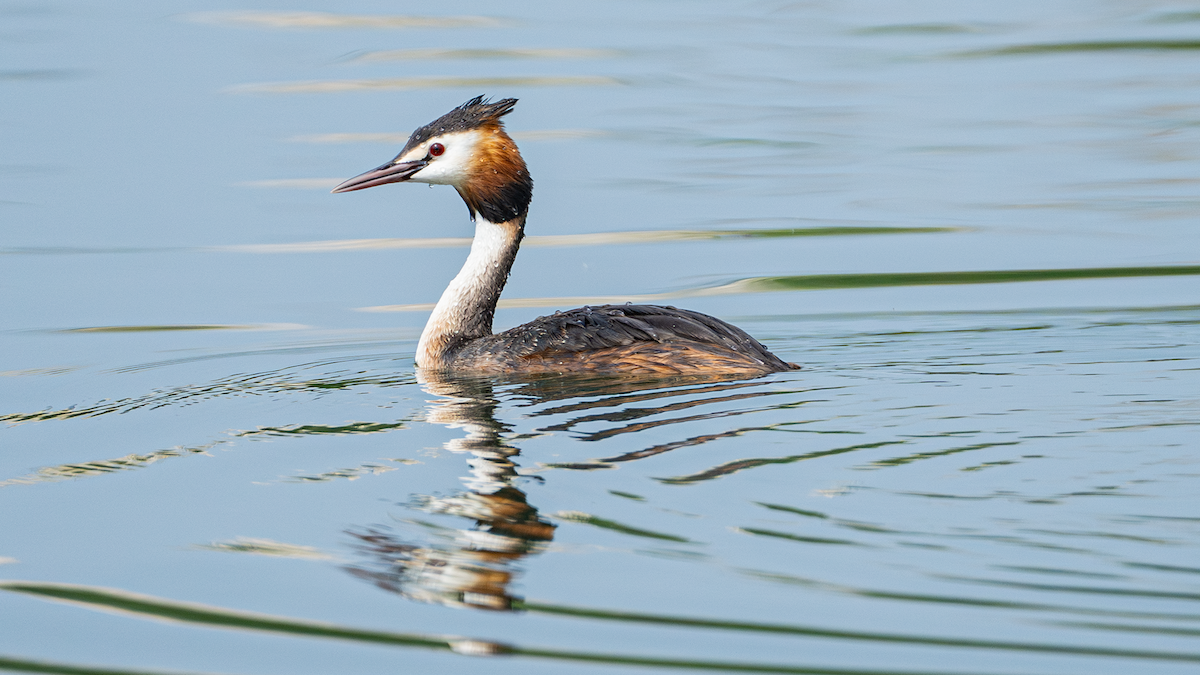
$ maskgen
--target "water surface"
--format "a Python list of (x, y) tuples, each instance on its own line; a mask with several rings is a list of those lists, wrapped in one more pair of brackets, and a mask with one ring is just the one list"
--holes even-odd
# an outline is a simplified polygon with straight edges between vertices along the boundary
[[(1200, 663), (1200, 507), (1195, 437), (1200, 401), (1200, 192), (1200, 13), (1186, 4), (1076, 2), (966, 6), (959, 3), (613, 3), (580, 7), (462, 3), (428, 12), (370, 1), (348, 6), (0, 3), (0, 289), (0, 503), (0, 670), (69, 673), (563, 672), (1022, 673), (1186, 673)], [(427, 311), (465, 256), (471, 228), (452, 190), (401, 186), (330, 196), (334, 184), (392, 157), (412, 129), (479, 93), (522, 100), (507, 120), (537, 182), (526, 242), (496, 318), (500, 328), (581, 303), (639, 301), (678, 304), (734, 321), (804, 370), (751, 380), (419, 378), (411, 360)]]

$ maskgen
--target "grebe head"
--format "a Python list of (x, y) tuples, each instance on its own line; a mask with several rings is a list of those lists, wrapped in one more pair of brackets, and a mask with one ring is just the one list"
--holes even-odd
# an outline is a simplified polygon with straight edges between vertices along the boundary
[(480, 96), (470, 100), (434, 121), (415, 130), (401, 152), (388, 163), (346, 181), (335, 188), (334, 193), (348, 192), (390, 183), (410, 181), (454, 186), (467, 205), (473, 219), (478, 214), (490, 222), (506, 222), (525, 215), (531, 199), (532, 180), (516, 145), (503, 129), (501, 118), (513, 109), (517, 99), (505, 99), (492, 103)]

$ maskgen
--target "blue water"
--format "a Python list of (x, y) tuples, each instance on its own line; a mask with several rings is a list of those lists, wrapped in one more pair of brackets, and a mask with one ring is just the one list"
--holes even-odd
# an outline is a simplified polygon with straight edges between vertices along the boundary
[[(1200, 403), (1200, 78), (1200, 8), (1186, 3), (646, 3), (413, 6), (3, 3), (0, 18), (0, 513), (0, 670), (69, 673), (651, 672), (960, 673), (1186, 673), (1200, 663), (1200, 466), (1194, 441)], [(334, 196), (328, 188), (394, 156), (409, 132), (477, 94), (521, 99), (507, 120), (537, 182), (527, 238), (496, 318), (500, 329), (579, 303), (634, 300), (676, 304), (734, 321), (803, 370), (751, 380), (442, 379), (414, 372), (412, 353), (429, 308), (464, 259), (472, 226), (452, 189), (398, 185)]]

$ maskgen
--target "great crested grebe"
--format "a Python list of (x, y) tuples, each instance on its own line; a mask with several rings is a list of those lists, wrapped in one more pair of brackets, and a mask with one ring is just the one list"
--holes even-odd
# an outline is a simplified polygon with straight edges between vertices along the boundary
[(554, 373), (577, 372), (649, 374), (763, 374), (800, 368), (781, 360), (743, 330), (710, 316), (672, 307), (630, 304), (583, 307), (544, 317), (498, 334), (492, 333), (494, 311), (520, 245), (532, 193), (532, 179), (513, 140), (504, 131), (501, 118), (513, 109), (517, 99), (505, 99), (492, 103), (480, 95), (412, 133), (402, 151), (388, 163), (341, 183), (332, 192), (348, 192), (390, 183), (410, 181), (453, 186), (467, 205), (476, 229), (469, 256), (436, 305), (419, 340), (415, 362), (421, 369), (489, 373)]

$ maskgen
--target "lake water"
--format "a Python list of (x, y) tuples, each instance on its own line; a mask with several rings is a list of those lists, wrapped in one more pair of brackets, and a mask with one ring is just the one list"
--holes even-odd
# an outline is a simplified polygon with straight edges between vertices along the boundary
[[(1062, 674), (1192, 673), (1200, 663), (1200, 5), (1186, 2), (759, 2), (348, 4), (85, 3), (3, 0), (0, 9), (0, 610), (0, 669), (52, 673), (578, 673), (690, 672)], [(412, 355), (429, 307), (464, 259), (472, 226), (452, 189), (406, 185), (331, 196), (332, 185), (392, 158), (409, 132), (477, 94), (521, 99), (507, 121), (537, 181), (526, 242), (496, 318), (500, 329), (576, 304), (634, 300), (676, 304), (734, 321), (803, 370), (751, 380), (454, 379), (417, 376)]]

